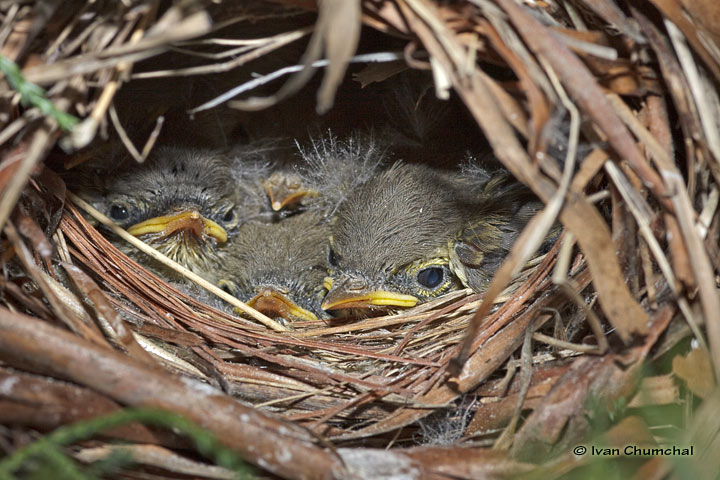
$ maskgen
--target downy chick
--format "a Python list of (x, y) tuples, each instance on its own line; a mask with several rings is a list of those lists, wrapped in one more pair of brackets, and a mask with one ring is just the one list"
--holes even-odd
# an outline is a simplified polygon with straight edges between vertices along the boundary
[(473, 168), (471, 172), (456, 170), (438, 170), (422, 165), (397, 162), (357, 189), (337, 208), (337, 219), (333, 225), (329, 260), (331, 275), (324, 281), (328, 292), (322, 304), (324, 310), (375, 309), (409, 307), (467, 285), (477, 291), (484, 290), (527, 221), (541, 205), (518, 184), (511, 182), (503, 175), (492, 177), (482, 168)]
[(387, 152), (374, 139), (371, 134), (355, 133), (345, 139), (340, 139), (328, 131), (327, 135), (311, 139), (310, 145), (306, 147), (297, 144), (298, 157), (292, 166), (275, 170), (264, 184), (274, 210), (288, 209), (296, 211), (312, 211), (324, 220), (331, 219), (337, 208), (352, 191), (370, 179), (384, 164)]
[(247, 224), (242, 226), (230, 247), (228, 276), (220, 282), (221, 286), (254, 308), (271, 317), (288, 321), (297, 320), (315, 320), (324, 313), (320, 307), (323, 290), (323, 279), (327, 274), (327, 255), (330, 229), (312, 211), (295, 215), (270, 224)]
[[(115, 158), (103, 159), (99, 167), (85, 166), (67, 173), (66, 177), (70, 188), (129, 232), (180, 264), (212, 281), (225, 266), (228, 246), (240, 226), (249, 221), (258, 221), (262, 216), (264, 198), (256, 187), (256, 178), (265, 174), (266, 164), (264, 151), (252, 147), (236, 148), (231, 152), (185, 147), (157, 147), (144, 164), (138, 164), (131, 159), (116, 154)], [(177, 279), (175, 274), (119, 239), (111, 239), (122, 250), (142, 264), (171, 279)]]

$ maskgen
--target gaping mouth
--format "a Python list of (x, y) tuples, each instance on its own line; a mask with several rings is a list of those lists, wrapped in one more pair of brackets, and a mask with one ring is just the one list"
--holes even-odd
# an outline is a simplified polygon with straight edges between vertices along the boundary
[(295, 319), (313, 321), (318, 318), (311, 312), (301, 307), (287, 297), (271, 287), (264, 287), (257, 295), (247, 302), (249, 306), (267, 315), (275, 318), (280, 317), (287, 319)]
[(159, 234), (161, 238), (165, 238), (176, 233), (183, 231), (190, 232), (200, 239), (204, 235), (212, 237), (219, 243), (223, 243), (227, 241), (227, 232), (219, 225), (213, 221), (203, 217), (196, 209), (188, 210), (172, 215), (155, 217), (136, 224), (131, 226), (127, 231), (134, 236), (140, 236), (148, 234)]
[(335, 283), (331, 277), (326, 277), (324, 281), (324, 285), (329, 291), (322, 302), (321, 307), (325, 310), (333, 310), (351, 308), (368, 308), (372, 306), (379, 306), (402, 307), (406, 308), (415, 306), (419, 300), (416, 297), (384, 290), (358, 289), (356, 285), (352, 290), (347, 287), (348, 281), (340, 281)]

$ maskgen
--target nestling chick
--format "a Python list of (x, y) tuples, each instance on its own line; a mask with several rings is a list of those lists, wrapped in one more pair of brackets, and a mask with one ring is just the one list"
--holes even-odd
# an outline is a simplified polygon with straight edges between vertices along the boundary
[(274, 171), (265, 183), (265, 188), (274, 210), (290, 209), (314, 212), (323, 219), (329, 219), (349, 193), (372, 177), (385, 162), (385, 150), (368, 134), (356, 133), (343, 140), (339, 139), (331, 133), (312, 139), (309, 147), (298, 146), (299, 158), (291, 168), (285, 167)]
[[(184, 147), (158, 147), (145, 163), (139, 165), (130, 159), (119, 158), (119, 162), (103, 160), (100, 168), (83, 167), (66, 175), (70, 188), (133, 235), (138, 237), (175, 261), (212, 281), (226, 264), (227, 245), (243, 223), (257, 219), (261, 214), (264, 204), (262, 193), (257, 190), (255, 178), (265, 173), (264, 153), (253, 148), (235, 149), (232, 153)], [(174, 274), (121, 241), (116, 241), (117, 247), (152, 269), (172, 278)]]
[(230, 246), (228, 275), (220, 284), (231, 293), (266, 315), (287, 320), (315, 320), (324, 313), (320, 307), (323, 279), (327, 273), (327, 256), (329, 227), (321, 222), (313, 212), (297, 214), (272, 224), (247, 224), (242, 226)]
[(476, 168), (472, 175), (458, 171), (438, 170), (422, 165), (397, 163), (356, 190), (337, 208), (337, 221), (333, 224), (329, 260), (331, 275), (324, 282), (329, 291), (322, 304), (325, 310), (352, 309), (376, 309), (384, 307), (409, 307), (463, 286), (482, 291), (508, 251), (526, 221), (539, 206), (518, 184), (507, 184), (505, 176), (490, 178), (487, 172)]

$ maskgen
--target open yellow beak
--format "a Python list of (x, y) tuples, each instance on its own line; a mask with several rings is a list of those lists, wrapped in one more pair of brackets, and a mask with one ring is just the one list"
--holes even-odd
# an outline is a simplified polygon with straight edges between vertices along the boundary
[(264, 189), (269, 198), (271, 206), (274, 211), (279, 211), (288, 205), (292, 205), (300, 202), (304, 197), (313, 194), (310, 190), (303, 188), (298, 181), (295, 181), (282, 175), (272, 175), (264, 184)]
[(200, 237), (204, 234), (215, 238), (219, 243), (223, 243), (227, 241), (227, 232), (219, 225), (211, 220), (205, 218), (196, 210), (188, 210), (177, 214), (168, 216), (161, 216), (152, 218), (131, 226), (127, 231), (134, 236), (139, 236), (147, 234), (160, 234), (163, 238), (183, 230), (188, 230)]
[(383, 290), (359, 290), (356, 287), (351, 290), (347, 288), (348, 282), (343, 281), (335, 283), (332, 278), (326, 277), (323, 283), (325, 287), (329, 290), (321, 305), (324, 310), (332, 310), (350, 308), (367, 308), (371, 306), (387, 306), (402, 307), (406, 308), (415, 306), (419, 300), (416, 297)]
[(312, 321), (317, 320), (317, 317), (311, 312), (301, 307), (281, 293), (270, 287), (265, 287), (257, 295), (247, 302), (249, 306), (271, 317), (280, 317), (288, 319), (294, 319)]

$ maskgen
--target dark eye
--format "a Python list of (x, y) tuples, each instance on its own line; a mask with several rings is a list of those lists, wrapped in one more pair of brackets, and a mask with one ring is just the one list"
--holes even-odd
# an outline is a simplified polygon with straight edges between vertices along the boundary
[(417, 275), (417, 282), (421, 285), (427, 288), (432, 289), (436, 288), (443, 282), (444, 276), (444, 272), (442, 268), (438, 267), (431, 267), (421, 270)]
[(110, 206), (109, 216), (114, 220), (124, 220), (129, 217), (129, 213), (127, 209), (124, 205), (118, 204), (114, 204)]
[(230, 295), (235, 295), (235, 289), (236, 291), (235, 285), (233, 282), (221, 279), (218, 283), (218, 286), (225, 292)]
[(222, 222), (225, 224), (229, 224), (234, 222), (236, 219), (236, 214), (235, 209), (229, 209), (224, 215), (222, 218)]
[(339, 264), (338, 263), (336, 256), (332, 248), (328, 248), (328, 264), (331, 266), (335, 267)]

